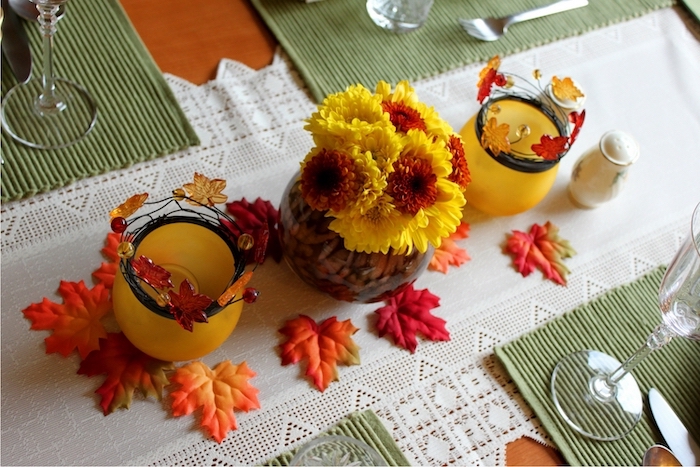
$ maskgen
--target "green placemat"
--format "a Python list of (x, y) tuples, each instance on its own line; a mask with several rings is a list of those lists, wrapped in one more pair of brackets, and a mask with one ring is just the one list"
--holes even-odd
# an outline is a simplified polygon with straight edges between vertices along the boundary
[[(315, 99), (320, 102), (327, 94), (344, 90), (347, 85), (360, 83), (372, 90), (380, 79), (396, 84), (401, 79), (414, 80), (428, 77), (463, 65), (486, 60), (496, 54), (505, 55), (635, 17), (656, 9), (673, 5), (675, 0), (590, 0), (587, 7), (525, 22), (512, 26), (504, 37), (494, 42), (483, 42), (470, 37), (460, 28), (457, 19), (505, 15), (548, 3), (552, 0), (435, 0), (427, 22), (421, 29), (407, 34), (397, 34), (381, 29), (372, 22), (366, 10), (365, 0), (325, 0), (308, 4), (301, 0), (251, 0), (262, 17), (295, 64)], [(464, 85), (475, 86), (476, 81)]]
[[(375, 449), (387, 462), (387, 465), (394, 466), (405, 466), (409, 465), (408, 461), (398, 447), (395, 442), (378, 417), (373, 411), (369, 410), (361, 412), (357, 412), (350, 415), (342, 420), (336, 425), (322, 435), (342, 435), (354, 438), (364, 442)], [(284, 453), (268, 461), (263, 465), (276, 466), (288, 466), (294, 455), (297, 449)]]
[(688, 10), (696, 19), (700, 21), (700, 0), (683, 0), (682, 2)]
[(560, 359), (571, 352), (590, 348), (608, 353), (623, 361), (645, 342), (647, 335), (660, 323), (660, 313), (657, 307), (657, 293), (664, 269), (658, 268), (634, 282), (611, 291), (590, 302), (550, 322), (544, 326), (510, 343), (496, 348), (495, 353), (504, 365), (523, 396), (539, 418), (563, 456), (570, 465), (640, 465), (645, 450), (651, 445), (662, 441), (649, 412), (646, 395), (650, 387), (656, 387), (672, 406), (696, 440), (700, 437), (700, 343), (677, 337), (663, 348), (653, 353), (633, 371), (644, 396), (645, 411), (640, 424), (624, 439), (611, 442), (594, 441), (577, 434), (565, 424), (558, 414), (550, 397), (549, 387), (552, 370)]
[[(71, 0), (66, 6), (66, 15), (58, 22), (58, 31), (55, 37), (55, 75), (80, 83), (90, 91), (98, 104), (98, 119), (95, 127), (85, 139), (67, 148), (56, 150), (39, 150), (26, 147), (17, 143), (3, 131), (1, 145), (2, 159), (2, 188), (1, 199), (5, 201), (17, 199), (64, 186), (71, 182), (167, 154), (199, 143), (198, 137), (186, 118), (167, 83), (134, 29), (117, 0)], [(28, 34), (34, 61), (33, 76), (40, 76), (42, 65), (41, 40), (37, 23), (21, 20)], [(4, 57), (2, 64), (2, 96), (17, 82)]]

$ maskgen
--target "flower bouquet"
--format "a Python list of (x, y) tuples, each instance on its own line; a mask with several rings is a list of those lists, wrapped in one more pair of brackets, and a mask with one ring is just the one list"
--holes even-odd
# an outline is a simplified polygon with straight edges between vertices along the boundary
[(280, 205), (280, 234), (285, 258), (294, 271), (307, 282), (341, 300), (378, 301), (399, 290), (413, 280), (425, 267), (430, 258), (430, 247), (439, 247), (443, 239), (453, 233), (460, 224), (465, 200), (463, 192), (471, 180), (461, 139), (433, 108), (421, 103), (409, 82), (401, 81), (393, 91), (387, 82), (379, 82), (374, 93), (360, 85), (348, 87), (345, 91), (328, 96), (307, 121), (305, 128), (312, 134), (314, 145), (301, 163), (300, 173), (291, 180)]

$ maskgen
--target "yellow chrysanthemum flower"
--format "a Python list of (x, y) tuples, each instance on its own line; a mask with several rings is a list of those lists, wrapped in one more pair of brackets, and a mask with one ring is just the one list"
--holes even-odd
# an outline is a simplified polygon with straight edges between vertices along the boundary
[(386, 187), (386, 179), (370, 151), (362, 152), (359, 147), (354, 147), (352, 155), (354, 162), (355, 168), (354, 172), (359, 186), (358, 192), (352, 204), (340, 212), (331, 211), (329, 214), (335, 217), (342, 216), (363, 215), (375, 206), (378, 200), (382, 195)]
[(397, 249), (401, 247), (400, 239), (408, 226), (409, 219), (394, 208), (388, 196), (383, 195), (372, 207), (363, 214), (354, 213), (346, 215), (339, 215), (330, 223), (329, 228), (343, 236), (345, 249), (368, 253), (375, 252), (387, 253), (391, 247)]
[(429, 107), (417, 99), (417, 94), (407, 81), (400, 81), (393, 92), (387, 82), (382, 81), (377, 85), (376, 94), (381, 97), (383, 110), (390, 115), (390, 119), (399, 132), (406, 133), (411, 129), (419, 129), (432, 136), (446, 137), (452, 132), (450, 127), (439, 116), (433, 107)]

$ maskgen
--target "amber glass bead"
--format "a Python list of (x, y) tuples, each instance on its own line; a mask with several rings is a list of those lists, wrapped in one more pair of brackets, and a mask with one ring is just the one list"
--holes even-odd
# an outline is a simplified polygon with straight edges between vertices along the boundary
[(239, 238), (237, 242), (238, 247), (242, 250), (246, 251), (251, 249), (253, 247), (254, 243), (254, 239), (251, 235), (247, 233), (243, 233)]
[(127, 259), (133, 257), (135, 250), (134, 245), (130, 242), (123, 242), (118, 245), (117, 249), (117, 253), (120, 258)]

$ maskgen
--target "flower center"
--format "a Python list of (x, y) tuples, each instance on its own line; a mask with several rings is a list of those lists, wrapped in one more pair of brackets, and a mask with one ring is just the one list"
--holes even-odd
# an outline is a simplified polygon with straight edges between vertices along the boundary
[(301, 177), (301, 187), (302, 195), (308, 204), (314, 209), (322, 211), (328, 210), (341, 211), (354, 196), (358, 190), (353, 161), (349, 156), (339, 151), (323, 149), (306, 164)]
[(386, 102), (382, 102), (382, 107), (385, 112), (389, 113), (391, 123), (396, 127), (397, 131), (405, 133), (412, 129), (417, 129), (423, 131), (427, 129), (424, 121), (418, 111), (400, 102)]
[(437, 198), (437, 176), (433, 173), (431, 164), (424, 159), (403, 157), (394, 163), (394, 172), (389, 175), (387, 192), (392, 196), (396, 208), (402, 213), (413, 215), (417, 214), (421, 209), (432, 206)]

